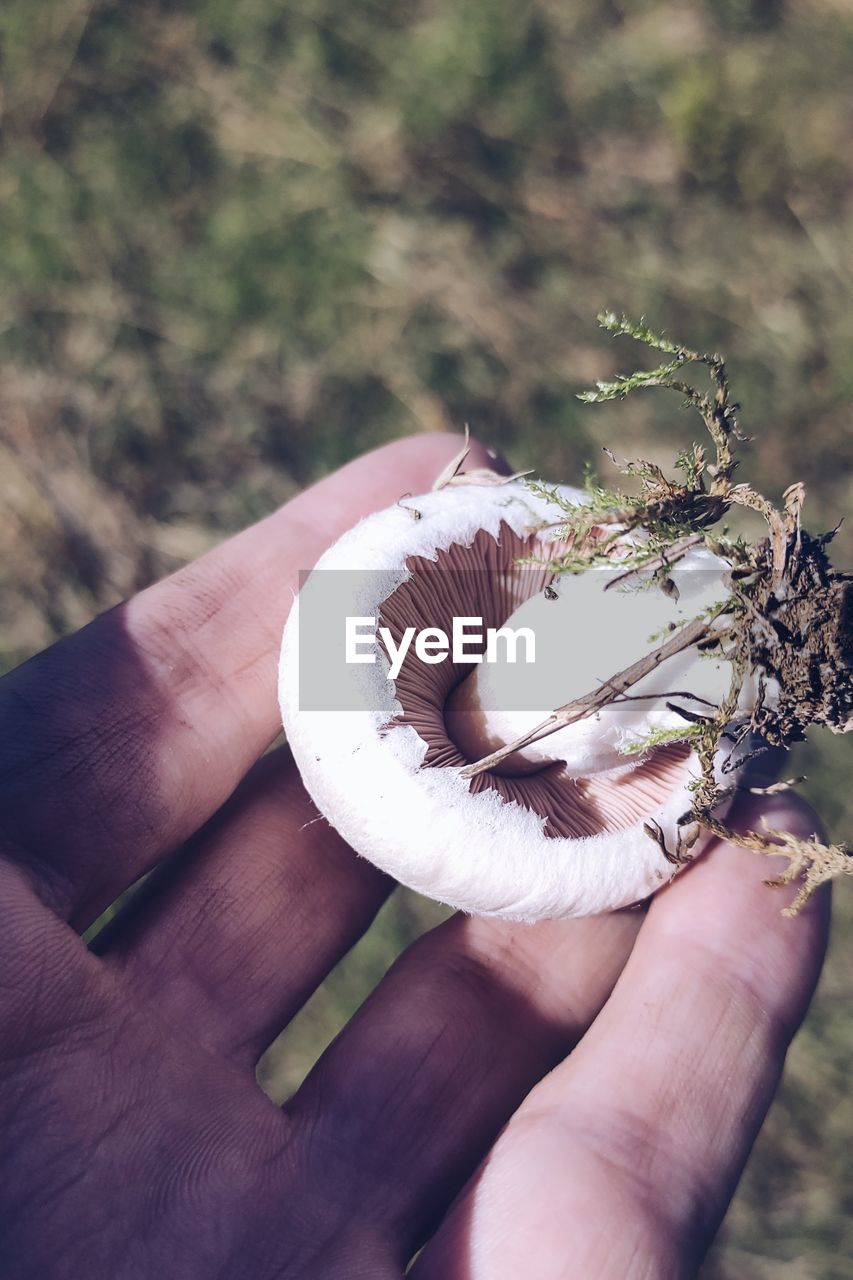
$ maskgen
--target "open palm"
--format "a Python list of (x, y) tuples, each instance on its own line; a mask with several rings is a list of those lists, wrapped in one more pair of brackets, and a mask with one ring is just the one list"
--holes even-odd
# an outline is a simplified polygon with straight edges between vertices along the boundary
[[(282, 1111), (263, 1095), (253, 1073), (259, 1055), (368, 925), (393, 885), (316, 817), (285, 749), (260, 757), (276, 733), (275, 668), (280, 630), (298, 575), (356, 517), (425, 487), (460, 446), (452, 436), (405, 440), (349, 465), (265, 521), (21, 667), (0, 683), (0, 1270), (7, 1280), (197, 1278), (399, 1277), (424, 1241), (414, 1275), (452, 1279), (691, 1276), (714, 1234), (776, 1085), (786, 1049), (812, 994), (824, 948), (828, 902), (824, 893), (794, 922), (781, 918), (782, 893), (765, 890), (766, 860), (719, 845), (640, 912), (526, 927), (455, 917), (404, 953)], [(129, 909), (88, 950), (78, 936), (123, 889), (156, 867)], [(771, 825), (812, 831), (814, 815), (789, 798), (774, 797)]]

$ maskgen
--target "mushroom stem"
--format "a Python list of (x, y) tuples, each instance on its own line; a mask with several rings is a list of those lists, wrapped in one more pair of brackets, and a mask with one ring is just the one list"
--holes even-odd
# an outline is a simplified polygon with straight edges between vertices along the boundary
[(721, 605), (709, 618), (695, 618), (660, 646), (607, 680), (597, 689), (556, 709), (542, 722), (527, 733), (461, 770), (461, 776), (468, 779), (497, 766), (509, 756), (573, 723), (580, 721), (605, 707), (659, 666), (662, 662), (710, 637), (713, 633), (712, 622), (725, 606)]

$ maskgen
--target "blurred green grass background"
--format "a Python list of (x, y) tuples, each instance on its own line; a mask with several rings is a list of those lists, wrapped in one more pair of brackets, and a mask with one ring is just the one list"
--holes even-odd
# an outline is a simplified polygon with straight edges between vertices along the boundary
[[(725, 351), (752, 444), (744, 455), (751, 479), (775, 498), (795, 478), (807, 482), (809, 527), (830, 528), (853, 504), (849, 469), (853, 363), (853, 4), (848, 0), (465, 0), (293, 0), (130, 0), (5, 0), (0, 15), (0, 665), (7, 667), (274, 506), (356, 453), (404, 433), (470, 427), (519, 466), (572, 481), (588, 459), (608, 474), (601, 444), (666, 463), (699, 427), (659, 394), (594, 410), (579, 404), (575, 392), (641, 355), (598, 334), (593, 317), (603, 305), (644, 316), (684, 342)], [(709, 1264), (706, 1280), (836, 1280), (853, 1275), (853, 1023), (849, 1011), (853, 950), (853, 897), (840, 886), (829, 965), (813, 1012), (791, 1055), (785, 1084)], [(264, 1084), (284, 1096), (403, 946), (441, 913), (402, 893), (262, 1063)], [(793, 762), (837, 838), (853, 833), (853, 805), (844, 743), (820, 734)], [(850, 564), (853, 540), (842, 530), (837, 558)]]

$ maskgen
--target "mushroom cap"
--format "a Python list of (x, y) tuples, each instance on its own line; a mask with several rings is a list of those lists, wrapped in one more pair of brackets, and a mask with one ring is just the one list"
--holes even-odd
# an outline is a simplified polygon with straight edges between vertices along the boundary
[[(509, 542), (548, 552), (549, 528), (561, 519), (561, 509), (517, 482), (500, 485), (460, 484), (414, 498), (363, 519), (321, 557), (312, 573), (307, 576), (285, 626), (279, 670), (279, 696), (285, 733), (307, 790), (320, 811), (355, 850), (403, 884), (466, 912), (523, 921), (597, 914), (640, 902), (672, 877), (676, 869), (643, 827), (648, 821), (659, 825), (669, 849), (675, 847), (678, 820), (691, 806), (690, 782), (700, 774), (695, 756), (684, 747), (666, 759), (667, 788), (640, 785), (631, 788), (632, 802), (614, 816), (602, 814), (602, 830), (581, 821), (579, 833), (561, 835), (535, 803), (522, 803), (488, 784), (478, 791), (460, 773), (466, 758), (431, 751), (427, 736), (403, 720), (400, 687), (387, 678), (388, 660), (376, 642), (377, 661), (345, 667), (350, 709), (307, 705), (300, 679), (301, 622), (316, 593), (328, 595), (328, 582), (334, 581), (336, 617), (382, 617), (396, 591), (413, 581), (412, 562), (421, 568), (454, 554), (464, 567), (497, 569), (495, 555), (482, 551)], [(621, 780), (636, 779), (644, 763), (633, 760), (599, 775), (582, 795), (588, 811), (596, 812), (596, 781), (605, 783), (607, 796), (617, 796)], [(441, 670), (445, 695), (455, 679), (448, 659)], [(562, 487), (559, 492), (574, 502), (586, 501), (581, 491)], [(313, 625), (302, 643), (313, 646), (317, 635)], [(697, 854), (708, 840), (702, 836), (692, 850)], [(578, 788), (568, 777), (558, 785)]]

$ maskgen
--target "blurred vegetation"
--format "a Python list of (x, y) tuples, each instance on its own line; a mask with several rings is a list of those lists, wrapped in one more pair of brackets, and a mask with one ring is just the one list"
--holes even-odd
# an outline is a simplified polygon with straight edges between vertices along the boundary
[[(809, 527), (830, 528), (853, 504), (848, 459), (853, 376), (853, 6), (849, 0), (466, 0), (292, 0), (38, 0), (5, 0), (0, 11), (0, 546), (0, 664), (6, 667), (263, 512), (359, 451), (404, 433), (470, 426), (518, 465), (571, 481), (588, 458), (608, 473), (600, 444), (667, 463), (694, 425), (662, 396), (591, 410), (577, 402), (576, 390), (631, 359), (595, 330), (594, 315), (604, 305), (647, 316), (680, 340), (725, 351), (753, 445), (746, 458), (752, 480), (775, 497), (795, 478), (807, 482)], [(853, 1108), (847, 1088), (853, 1045), (848, 1009), (853, 956), (853, 900), (842, 884), (830, 963), (816, 1006), (792, 1054), (787, 1080), (706, 1273), (717, 1280), (840, 1280), (853, 1256)], [(264, 1061), (264, 1080), (274, 1094), (285, 1093), (402, 945), (437, 915), (403, 894)], [(843, 743), (820, 738), (797, 759), (836, 837), (853, 834)], [(850, 562), (853, 543), (843, 532), (838, 555)]]

